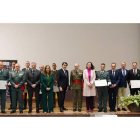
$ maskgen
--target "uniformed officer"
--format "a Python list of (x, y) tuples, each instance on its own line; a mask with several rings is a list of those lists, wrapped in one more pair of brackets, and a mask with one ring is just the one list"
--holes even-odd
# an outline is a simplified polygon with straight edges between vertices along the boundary
[(72, 90), (73, 98), (73, 111), (77, 111), (77, 109), (80, 113), (81, 112), (82, 104), (82, 89), (83, 85), (82, 87), (83, 81), (83, 71), (79, 69), (79, 64), (76, 63), (74, 66), (75, 67), (74, 70), (71, 71), (70, 78), (70, 85)]
[(21, 65), (17, 64), (15, 66), (15, 71), (12, 71), (10, 74), (10, 78), (9, 80), (11, 84), (12, 96), (12, 109), (11, 113), (15, 113), (16, 111), (16, 101), (17, 103), (16, 98), (17, 98), (19, 105), (19, 109), (20, 113), (23, 113), (23, 101), (22, 96), (23, 92), (23, 88), (22, 88), (25, 82), (25, 74), (24, 72), (20, 70), (20, 66)]
[[(103, 108), (105, 113), (106, 111), (107, 113), (107, 105), (108, 91), (108, 86), (100, 86), (102, 87), (97, 87), (98, 96), (99, 110), (98, 112), (102, 112)], [(99, 80), (107, 80), (108, 83), (110, 80), (108, 71), (105, 71), (105, 64), (103, 63), (101, 63), (101, 70), (96, 72), (96, 79)]]
[(9, 72), (8, 71), (3, 69), (3, 63), (4, 62), (0, 61), (0, 81), (5, 83), (5, 87), (1, 87), (0, 90), (1, 104), (1, 113), (7, 113), (5, 112), (6, 100), (6, 91), (7, 81), (9, 76)]

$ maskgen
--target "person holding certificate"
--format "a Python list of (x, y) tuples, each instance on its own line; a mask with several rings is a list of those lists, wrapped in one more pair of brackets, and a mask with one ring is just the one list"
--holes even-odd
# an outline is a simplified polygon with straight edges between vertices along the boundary
[(46, 65), (44, 69), (44, 73), (41, 73), (41, 81), (40, 79), (41, 83), (42, 98), (43, 104), (43, 113), (49, 113), (53, 112), (53, 93), (54, 77), (52, 73), (51, 74), (51, 69), (49, 65)]
[(1, 104), (1, 113), (7, 113), (5, 112), (6, 100), (6, 89), (7, 83), (9, 76), (9, 72), (8, 71), (3, 69), (3, 63), (4, 62), (0, 61), (0, 90)]
[(10, 77), (9, 80), (11, 85), (12, 95), (12, 109), (11, 113), (15, 113), (16, 111), (16, 109), (17, 99), (19, 104), (19, 109), (20, 113), (23, 113), (23, 100), (22, 96), (23, 92), (23, 88), (22, 88), (25, 82), (25, 74), (24, 72), (20, 70), (20, 65), (17, 63), (15, 66), (15, 71), (13, 71), (10, 73)]
[(129, 70), (128, 81), (130, 90), (130, 94), (133, 95), (138, 95), (138, 90), (139, 92), (140, 88), (132, 88), (131, 85), (131, 80), (140, 80), (140, 69), (137, 68), (138, 65), (137, 62), (132, 62), (132, 68), (133, 69)]
[(94, 102), (93, 104), (94, 100), (94, 96), (96, 96), (95, 86), (95, 82), (96, 76), (93, 64), (91, 63), (93, 62), (89, 62), (86, 64), (86, 68), (83, 72), (83, 78), (84, 82), (83, 89), (83, 96), (87, 97), (86, 98), (86, 106), (87, 112), (92, 112), (94, 107)]
[(116, 63), (112, 63), (111, 66), (111, 70), (107, 71), (109, 72), (109, 76), (111, 81), (111, 84), (109, 86), (109, 102), (110, 112), (116, 112), (116, 108), (115, 110), (116, 106), (116, 99), (118, 92), (118, 86), (120, 79), (120, 77), (118, 71), (116, 69)]
[[(105, 113), (106, 111), (107, 113), (107, 105), (108, 91), (108, 85), (106, 84), (107, 85), (98, 86), (97, 89), (98, 97), (98, 101), (99, 107), (97, 108), (99, 108), (98, 112), (102, 112), (103, 108)], [(103, 63), (101, 63), (101, 70), (96, 72), (96, 79), (99, 80), (106, 80), (107, 84), (110, 80), (110, 79), (108, 71), (105, 71), (105, 64)]]

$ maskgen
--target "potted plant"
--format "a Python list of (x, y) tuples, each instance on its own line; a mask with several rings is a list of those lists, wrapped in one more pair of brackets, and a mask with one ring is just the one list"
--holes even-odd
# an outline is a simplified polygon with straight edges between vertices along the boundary
[(133, 96), (122, 97), (121, 100), (121, 104), (123, 107), (127, 107), (131, 112), (140, 112), (140, 95), (135, 95)]

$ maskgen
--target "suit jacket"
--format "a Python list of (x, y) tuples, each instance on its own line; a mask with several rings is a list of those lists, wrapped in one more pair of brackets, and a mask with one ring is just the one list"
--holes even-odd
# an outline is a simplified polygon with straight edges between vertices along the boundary
[(120, 79), (119, 73), (116, 69), (115, 71), (115, 75), (113, 75), (112, 70), (107, 71), (109, 72), (109, 76), (110, 78), (111, 84), (116, 84), (118, 86)]
[(53, 74), (52, 73), (48, 79), (47, 76), (42, 73), (41, 76), (41, 86), (42, 84), (41, 88), (43, 93), (45, 91), (46, 93), (46, 88), (49, 87), (50, 87), (50, 92), (53, 92), (54, 78)]
[(121, 87), (127, 88), (128, 74), (129, 72), (126, 68), (125, 71), (125, 75), (123, 75), (122, 70), (123, 69), (118, 69), (118, 71), (120, 79), (118, 86)]
[(62, 87), (63, 90), (66, 90), (69, 85), (69, 73), (67, 69), (66, 71), (66, 75), (63, 70), (64, 69), (60, 69), (59, 71), (58, 69), (58, 87)]
[(34, 73), (33, 75), (32, 69), (26, 72), (27, 88), (32, 88), (32, 84), (36, 84), (35, 90), (36, 89), (40, 89), (40, 80), (41, 72), (40, 71), (36, 69), (34, 72)]
[(128, 78), (128, 83), (130, 83), (130, 80), (140, 80), (140, 69), (137, 69), (137, 74), (135, 76), (133, 73), (133, 69), (131, 69), (130, 71), (129, 69)]

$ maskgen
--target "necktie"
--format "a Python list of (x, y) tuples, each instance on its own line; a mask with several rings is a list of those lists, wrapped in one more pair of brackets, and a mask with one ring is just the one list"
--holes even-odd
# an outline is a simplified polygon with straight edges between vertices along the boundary
[(113, 77), (115, 77), (115, 71), (112, 72)]
[(125, 70), (123, 70), (123, 76), (125, 76)]
[(136, 69), (134, 69), (134, 75), (136, 75)]
[(64, 73), (66, 77), (67, 75), (66, 70), (64, 70)]

